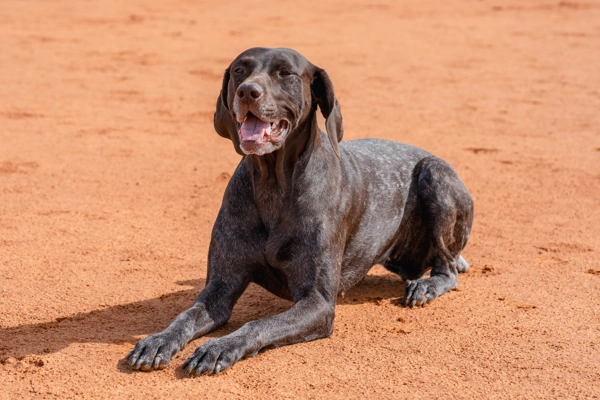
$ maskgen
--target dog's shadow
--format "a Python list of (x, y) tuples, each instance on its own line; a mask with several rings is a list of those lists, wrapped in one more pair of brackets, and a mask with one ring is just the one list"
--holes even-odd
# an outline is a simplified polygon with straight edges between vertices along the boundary
[(403, 281), (396, 275), (391, 273), (383, 275), (368, 275), (361, 281), (345, 293), (343, 299), (338, 299), (338, 305), (346, 305), (372, 303), (377, 303), (383, 300), (390, 300), (391, 304), (401, 306), (405, 288), (407, 283)]
[(193, 286), (191, 288), (171, 293), (156, 298), (131, 303), (112, 306), (89, 312), (58, 318), (53, 321), (34, 324), (27, 324), (6, 328), (0, 328), (0, 362), (7, 357), (13, 357), (19, 359), (29, 355), (39, 355), (57, 352), (73, 343), (100, 343), (119, 344), (136, 343), (141, 335), (149, 334), (164, 329), (176, 315), (190, 305), (204, 284), (204, 279), (178, 282), (176, 283), (183, 286)]
[[(85, 313), (81, 313), (47, 322), (6, 328), (0, 328), (0, 363), (9, 357), (21, 359), (27, 356), (58, 352), (73, 343), (103, 343), (123, 345), (128, 343), (132, 346), (142, 337), (162, 330), (181, 312), (189, 307), (205, 283), (204, 279), (176, 283), (185, 286), (192, 286), (192, 288), (174, 292), (152, 299), (108, 307)], [(251, 285), (235, 306), (231, 319), (225, 326), (206, 336), (211, 337), (219, 337), (234, 331), (247, 322), (276, 314), (290, 308), (292, 303), (274, 296), (255, 285)], [(338, 299), (338, 304), (350, 305), (371, 302), (378, 299), (398, 298), (403, 293), (404, 283), (394, 275), (382, 275), (368, 276), (345, 294), (344, 299)], [(117, 367), (123, 372), (129, 372), (128, 368), (121, 359)]]

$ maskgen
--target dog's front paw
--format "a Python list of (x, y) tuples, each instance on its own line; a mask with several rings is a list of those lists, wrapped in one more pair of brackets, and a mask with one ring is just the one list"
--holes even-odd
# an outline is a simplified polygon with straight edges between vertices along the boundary
[(165, 368), (170, 362), (171, 358), (181, 349), (176, 341), (170, 335), (163, 333), (157, 333), (149, 336), (137, 343), (135, 347), (128, 353), (127, 359), (131, 368), (137, 370), (148, 371)]
[(418, 280), (411, 281), (407, 283), (405, 291), (404, 306), (414, 307), (415, 306), (424, 306), (428, 302), (438, 297), (436, 290), (435, 283), (427, 279), (416, 279)]
[(241, 338), (232, 336), (226, 336), (220, 338), (209, 340), (195, 350), (195, 352), (184, 362), (183, 367), (187, 374), (197, 376), (203, 374), (217, 374), (230, 367), (245, 355), (244, 345), (246, 341)]

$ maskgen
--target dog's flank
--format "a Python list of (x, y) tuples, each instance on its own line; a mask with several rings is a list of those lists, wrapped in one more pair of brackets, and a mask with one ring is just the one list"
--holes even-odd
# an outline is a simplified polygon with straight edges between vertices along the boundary
[[(221, 209), (214, 226), (209, 250), (207, 283), (191, 308), (178, 316), (163, 332), (149, 336), (138, 343), (127, 357), (132, 368), (143, 370), (164, 368), (176, 353), (191, 340), (218, 328), (229, 320), (233, 306), (251, 281), (279, 296), (292, 300), (294, 305), (283, 313), (246, 324), (231, 334), (205, 342), (183, 364), (189, 374), (219, 373), (244, 357), (252, 356), (261, 350), (326, 337), (332, 334), (336, 298), (362, 279), (373, 265), (380, 264), (408, 281), (403, 304), (409, 306), (424, 305), (457, 286), (457, 274), (469, 268), (460, 254), (468, 242), (473, 216), (473, 201), (452, 167), (442, 160), (416, 147), (383, 140), (365, 139), (339, 143), (343, 135), (342, 116), (332, 83), (327, 73), (291, 49), (254, 48), (241, 53), (226, 69), (213, 123), (218, 134), (233, 141), (236, 152), (244, 156), (228, 184)], [(319, 131), (316, 115), (317, 107), (326, 119), (326, 133)], [(431, 277), (421, 278), (430, 268)]]

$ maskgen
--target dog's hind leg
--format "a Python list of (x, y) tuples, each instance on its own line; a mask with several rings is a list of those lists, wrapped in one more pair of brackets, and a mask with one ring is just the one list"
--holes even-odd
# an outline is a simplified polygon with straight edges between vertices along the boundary
[(457, 286), (458, 282), (457, 276), (458, 272), (457, 262), (455, 258), (443, 250), (445, 246), (443, 242), (440, 242), (433, 247), (437, 247), (441, 250), (433, 250), (429, 262), (432, 266), (430, 278), (422, 278), (408, 282), (406, 286), (404, 304), (406, 306), (422, 306)]
[(418, 197), (423, 210), (422, 216), (423, 224), (429, 245), (427, 250), (423, 255), (424, 266), (431, 266), (431, 274), (429, 278), (421, 278), (410, 282), (406, 285), (404, 304), (411, 307), (418, 305), (422, 306), (457, 286), (458, 282), (457, 276), (459, 272), (465, 272), (469, 265), (459, 254), (466, 245), (470, 233), (473, 216), (473, 203), (469, 194), (456, 173), (449, 164), (435, 157), (429, 157), (420, 161), (415, 168), (415, 177), (418, 181)]

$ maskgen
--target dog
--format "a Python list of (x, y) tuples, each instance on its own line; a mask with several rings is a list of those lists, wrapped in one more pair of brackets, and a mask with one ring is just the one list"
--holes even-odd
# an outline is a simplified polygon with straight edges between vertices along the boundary
[[(132, 369), (146, 371), (165, 368), (173, 356), (189, 342), (224, 325), (230, 317), (234, 304), (252, 281), (278, 296), (293, 301), (293, 307), (279, 314), (247, 323), (233, 333), (204, 342), (182, 365), (189, 375), (218, 374), (242, 359), (266, 349), (328, 337), (333, 333), (336, 299), (365, 276), (374, 264), (380, 264), (407, 281), (403, 302), (406, 307), (422, 306), (457, 286), (457, 275), (470, 267), (461, 255), (470, 235), (473, 217), (473, 200), (454, 169), (448, 163), (416, 147), (386, 140), (362, 139), (339, 143), (343, 135), (342, 115), (330, 76), (296, 51), (282, 48), (252, 48), (240, 54), (225, 71), (214, 117), (214, 128), (220, 136), (230, 139), (242, 158), (227, 186), (221, 208), (213, 228), (209, 251), (206, 285), (189, 309), (180, 314), (165, 330), (142, 339), (126, 357)], [(326, 134), (320, 130), (317, 123), (317, 107), (325, 119)], [(422, 278), (429, 269), (430, 277)]]

